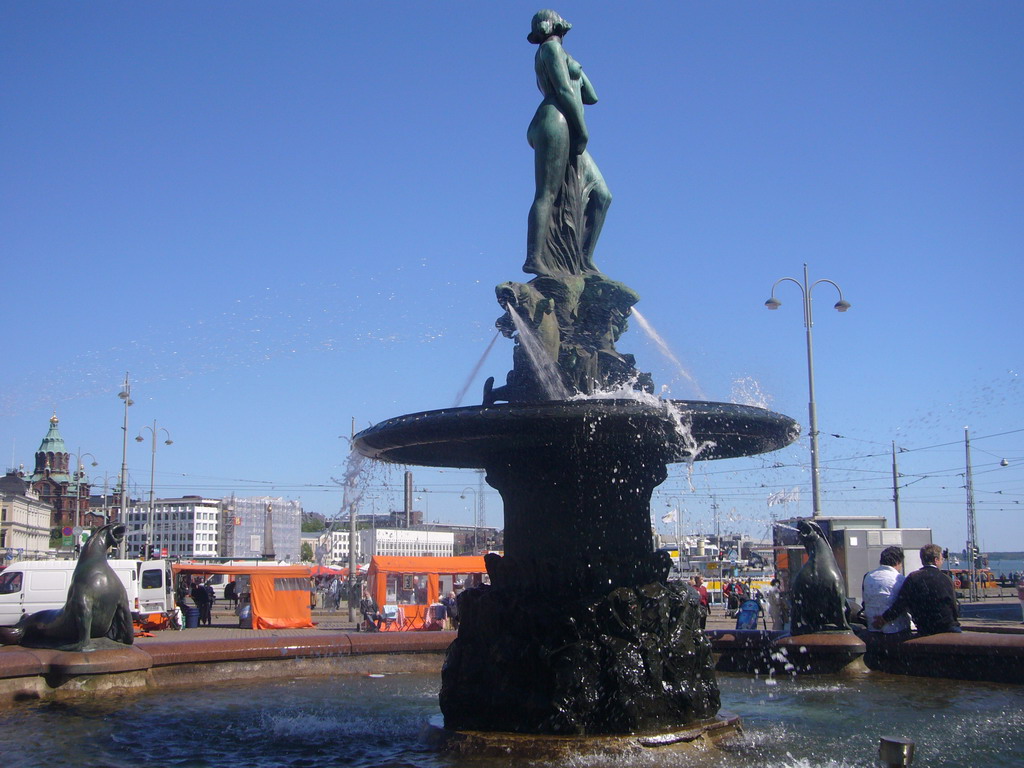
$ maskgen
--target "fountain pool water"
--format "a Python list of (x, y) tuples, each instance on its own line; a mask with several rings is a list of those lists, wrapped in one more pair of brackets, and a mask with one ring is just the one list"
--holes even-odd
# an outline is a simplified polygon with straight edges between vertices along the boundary
[[(24, 705), (0, 714), (0, 750), (5, 768), (51, 764), (80, 768), (96, 766), (204, 766), (241, 765), (262, 768), (293, 766), (377, 766), (498, 768), (509, 764), (509, 758), (470, 757), (431, 752), (419, 738), (425, 722), (437, 713), (437, 675), (346, 676), (333, 679), (310, 678), (254, 685), (226, 684), (196, 691), (141, 694), (75, 704)], [(1018, 686), (900, 677), (871, 673), (853, 677), (782, 678), (775, 681), (720, 673), (722, 706), (741, 715), (745, 731), (734, 744), (717, 751), (687, 753), (648, 751), (642, 754), (611, 757), (582, 752), (567, 761), (517, 760), (515, 764), (538, 766), (693, 766), (703, 768), (850, 768), (876, 765), (878, 737), (895, 734), (917, 741), (916, 765), (932, 768), (966, 768), (1024, 765), (1024, 689)]]

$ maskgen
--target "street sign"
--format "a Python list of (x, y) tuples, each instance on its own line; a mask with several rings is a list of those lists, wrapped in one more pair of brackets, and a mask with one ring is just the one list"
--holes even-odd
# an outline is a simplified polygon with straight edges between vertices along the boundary
[(73, 534), (73, 529), (69, 526), (64, 526), (62, 529), (62, 536), (67, 537), (71, 537)]
[(84, 530), (82, 526), (75, 526), (72, 531), (73, 535), (77, 537), (81, 535), (83, 531)]

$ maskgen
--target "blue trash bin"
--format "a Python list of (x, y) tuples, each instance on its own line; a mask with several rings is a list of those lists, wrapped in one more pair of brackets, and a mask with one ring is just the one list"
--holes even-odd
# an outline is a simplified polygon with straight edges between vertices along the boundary
[(199, 611), (198, 607), (190, 606), (182, 606), (185, 620), (185, 628), (198, 628), (199, 624)]

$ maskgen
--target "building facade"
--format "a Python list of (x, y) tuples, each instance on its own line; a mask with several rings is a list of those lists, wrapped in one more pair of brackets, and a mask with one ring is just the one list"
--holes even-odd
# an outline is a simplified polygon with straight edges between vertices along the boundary
[[(199, 558), (214, 558), (218, 556), (219, 526), (221, 515), (221, 500), (204, 498), (197, 496), (185, 496), (180, 498), (155, 499), (153, 503), (153, 530), (152, 534), (153, 556), (190, 559)], [(150, 507), (147, 503), (129, 507), (127, 519), (127, 552), (129, 556), (143, 555), (146, 542), (146, 532), (150, 514)]]
[[(314, 560), (319, 562), (318, 554), (319, 548), (323, 546), (323, 559), (322, 564), (347, 567), (349, 563), (349, 547), (350, 533), (346, 527), (344, 530), (335, 529), (328, 534), (326, 531), (318, 535), (316, 540), (313, 544)], [(361, 531), (357, 531), (356, 542), (356, 557), (358, 563), (367, 562), (362, 559), (363, 554)]]
[(0, 481), (0, 556), (7, 562), (16, 559), (38, 559), (47, 553), (50, 535), (52, 508), (41, 501), (28, 482), (15, 472), (9, 471)]
[(266, 541), (265, 537), (268, 506), (271, 520), (271, 536), (275, 560), (296, 563), (300, 562), (302, 509), (301, 502), (289, 500), (279, 497), (232, 497), (222, 502), (221, 535), (219, 551), (221, 557), (232, 559), (258, 559), (264, 557)]
[(368, 558), (373, 555), (388, 556), (426, 556), (449, 557), (454, 555), (455, 534), (450, 531), (424, 530), (399, 528), (376, 529), (359, 531), (361, 550)]

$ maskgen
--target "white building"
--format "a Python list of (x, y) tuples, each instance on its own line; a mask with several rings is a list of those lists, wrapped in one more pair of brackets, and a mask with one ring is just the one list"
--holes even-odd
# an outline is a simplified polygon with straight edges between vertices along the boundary
[(361, 551), (367, 554), (367, 560), (371, 555), (390, 556), (429, 556), (448, 557), (453, 556), (455, 535), (450, 531), (439, 531), (397, 528), (378, 528), (359, 531)]
[[(349, 530), (336, 530), (330, 533), (329, 543), (324, 541), (325, 536), (321, 538), (321, 545), (326, 543), (328, 547), (328, 554), (324, 560), (325, 564), (347, 566), (349, 562), (349, 550), (350, 534)], [(362, 557), (363, 549), (361, 532), (357, 531), (356, 542), (355, 540), (357, 562), (363, 562)]]
[[(162, 555), (165, 548), (167, 557), (196, 558), (212, 558), (218, 556), (218, 529), (221, 511), (221, 501), (217, 499), (208, 499), (197, 496), (186, 496), (181, 498), (155, 499), (153, 505), (153, 525), (152, 542), (155, 555)], [(130, 557), (141, 554), (146, 541), (146, 530), (150, 512), (148, 503), (129, 508), (127, 520), (127, 552)]]
[(9, 554), (22, 559), (40, 558), (47, 552), (49, 544), (52, 507), (40, 500), (38, 495), (24, 479), (14, 472), (9, 472), (0, 479), (0, 556), (10, 560)]

